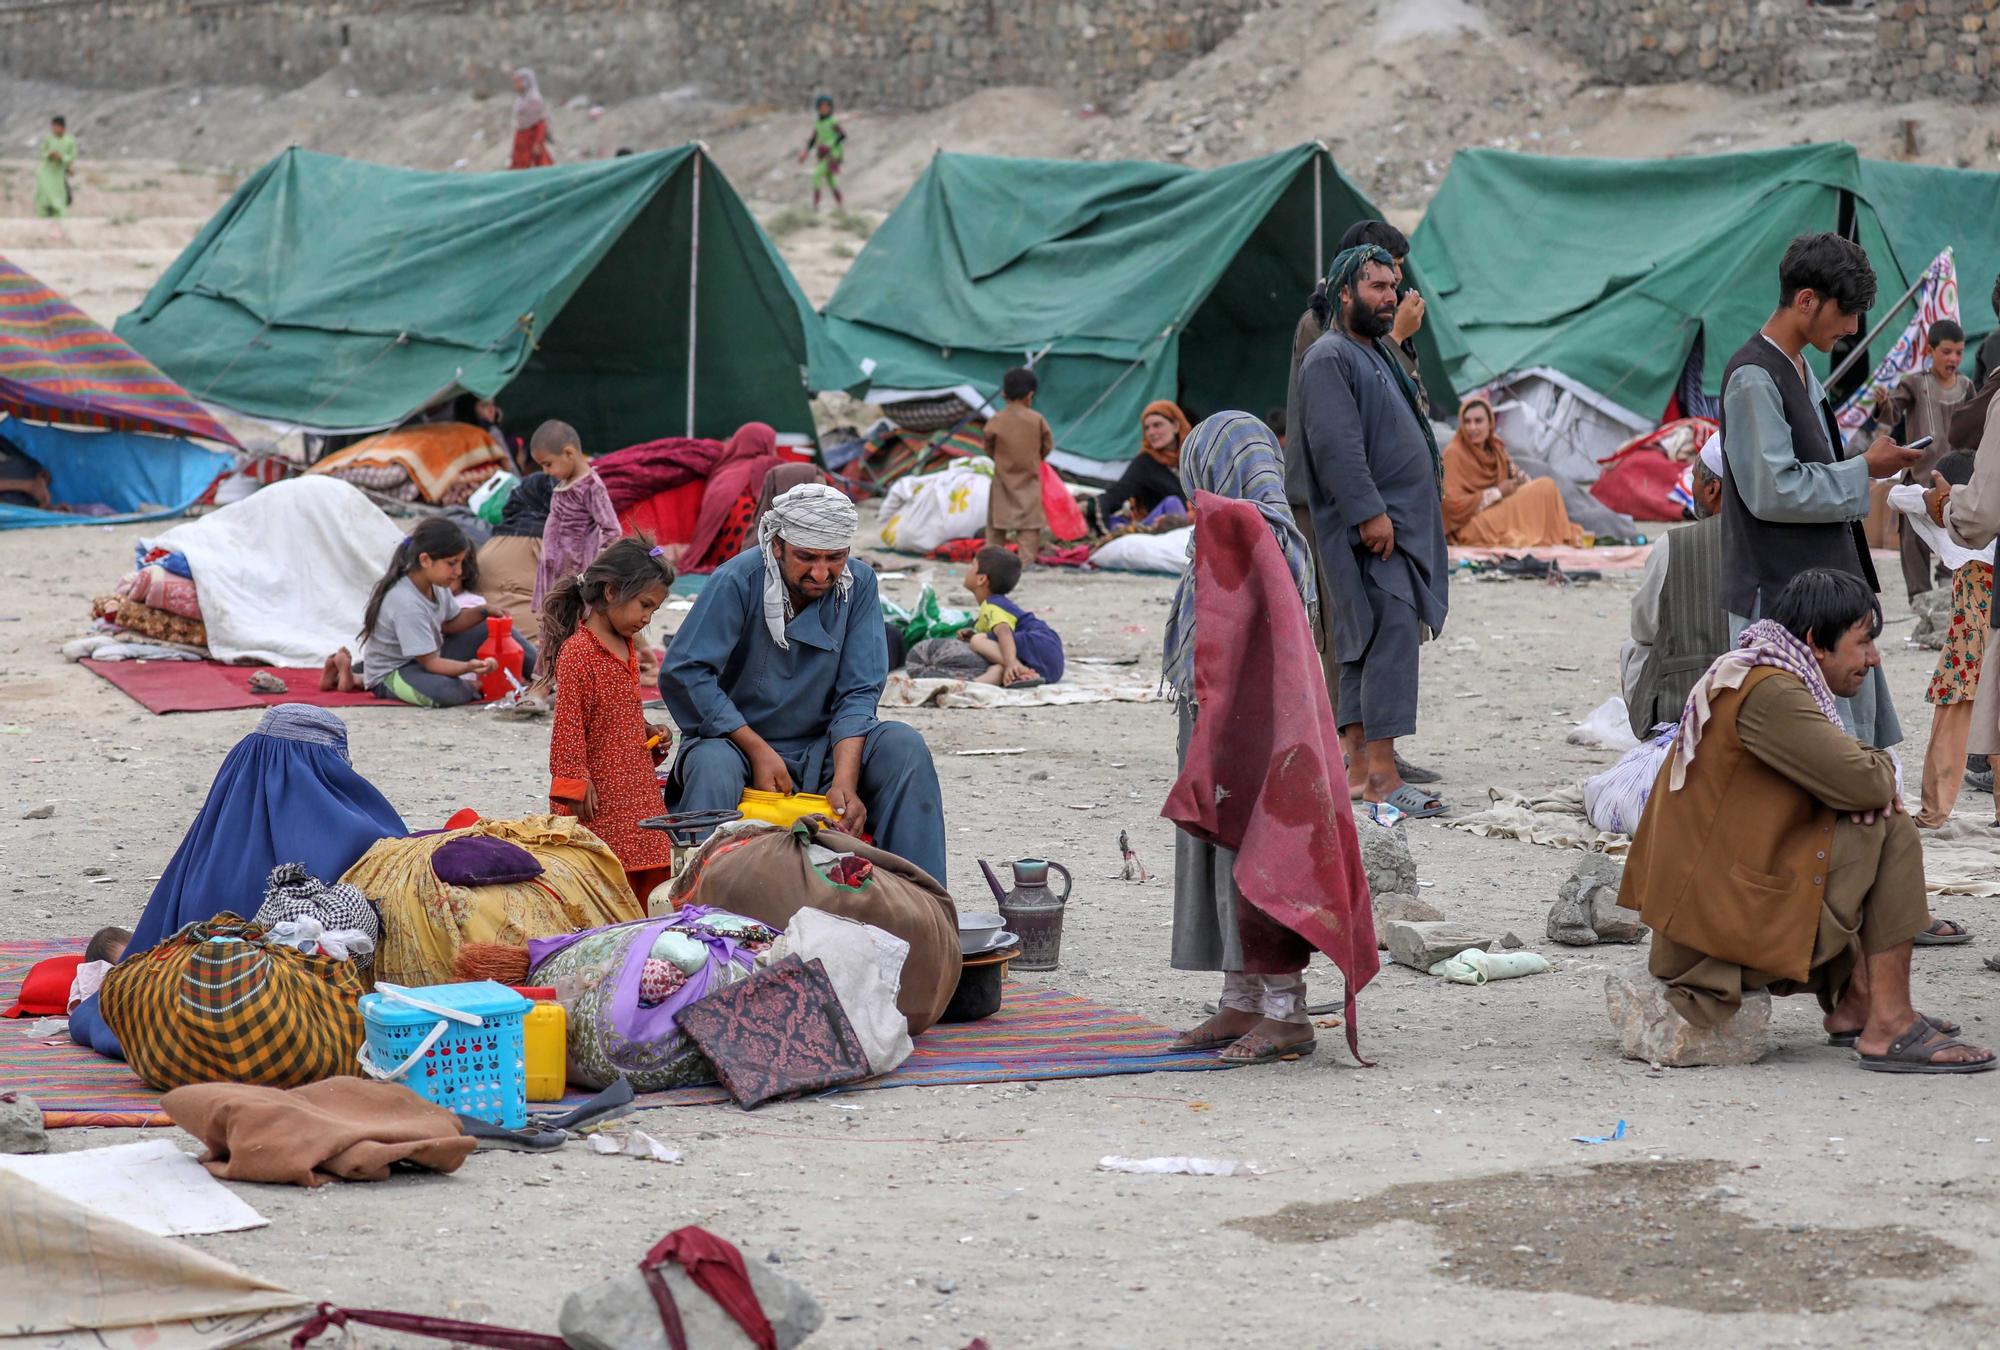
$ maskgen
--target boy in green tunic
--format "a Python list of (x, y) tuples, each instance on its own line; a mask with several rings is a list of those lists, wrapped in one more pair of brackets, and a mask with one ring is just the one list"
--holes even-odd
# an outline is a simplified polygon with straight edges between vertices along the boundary
[(802, 163), (817, 151), (817, 161), (813, 178), (813, 207), (819, 209), (823, 191), (830, 191), (837, 207), (845, 207), (837, 179), (844, 157), (845, 132), (833, 116), (833, 100), (822, 94), (816, 101), (816, 120), (808, 141), (797, 158)]
[(67, 174), (77, 155), (77, 143), (67, 132), (65, 118), (58, 116), (52, 119), (50, 131), (41, 143), (36, 167), (35, 206), (37, 215), (44, 218), (58, 219), (67, 215), (70, 205), (70, 194)]

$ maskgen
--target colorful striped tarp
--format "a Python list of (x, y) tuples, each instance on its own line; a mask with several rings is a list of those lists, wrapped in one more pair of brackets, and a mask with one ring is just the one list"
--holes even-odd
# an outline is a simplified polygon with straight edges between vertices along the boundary
[[(1002, 1009), (980, 1022), (936, 1026), (915, 1038), (913, 1055), (893, 1073), (856, 1087), (868, 1089), (956, 1085), (1222, 1069), (1214, 1052), (1176, 1053), (1171, 1050), (1174, 1030), (1068, 992), (1013, 983), (1006, 985)], [(71, 1043), (66, 1034), (36, 1037), (28, 1033), (29, 1021), (0, 1021), (0, 1093), (19, 1090), (37, 1099), (48, 1125), (164, 1125), (170, 1123), (159, 1110), (159, 1095), (143, 1086), (124, 1063), (104, 1059)], [(40, 959), (81, 950), (87, 939), (0, 942), (0, 1007), (11, 1003), (27, 968)], [(693, 1087), (641, 1096), (642, 1108), (727, 1103), (727, 1094), (714, 1087)], [(592, 1094), (574, 1090), (565, 1102), (578, 1105)]]
[(111, 332), (97, 324), (56, 292), (7, 260), (0, 257), (0, 409), (32, 421), (188, 436), (234, 446), (236, 440), (187, 392)]

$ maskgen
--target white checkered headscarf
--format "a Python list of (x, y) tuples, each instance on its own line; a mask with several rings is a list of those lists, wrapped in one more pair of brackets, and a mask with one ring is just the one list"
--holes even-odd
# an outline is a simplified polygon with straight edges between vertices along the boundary
[[(816, 550), (849, 549), (858, 523), (858, 511), (846, 494), (823, 484), (803, 484), (780, 494), (758, 524), (759, 543), (763, 553), (765, 576), (763, 609), (768, 631), (779, 649), (789, 649), (786, 626), (791, 616), (789, 596), (772, 543), (779, 537), (798, 547)], [(844, 568), (837, 579), (837, 588), (843, 602), (851, 591), (852, 575)]]

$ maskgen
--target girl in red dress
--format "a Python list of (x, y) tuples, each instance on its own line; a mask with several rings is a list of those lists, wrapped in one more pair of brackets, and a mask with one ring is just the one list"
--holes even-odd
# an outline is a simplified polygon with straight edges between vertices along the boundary
[(554, 651), (556, 688), (550, 755), (551, 809), (586, 824), (617, 856), (642, 906), (654, 887), (667, 879), (672, 845), (665, 833), (641, 829), (638, 823), (664, 811), (656, 770), (671, 751), (670, 730), (645, 721), (639, 699), (637, 639), (666, 599), (676, 574), (661, 552), (641, 535), (612, 542), (583, 573), (562, 579), (544, 600), (541, 625), (544, 652)]

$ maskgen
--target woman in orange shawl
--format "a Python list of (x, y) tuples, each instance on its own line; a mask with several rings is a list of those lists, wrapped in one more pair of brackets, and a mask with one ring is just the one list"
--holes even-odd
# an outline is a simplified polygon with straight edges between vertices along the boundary
[(1457, 431), (1443, 453), (1443, 511), (1449, 543), (1456, 545), (1509, 548), (1582, 545), (1582, 532), (1569, 521), (1558, 484), (1551, 478), (1530, 479), (1516, 468), (1494, 429), (1493, 407), (1483, 398), (1475, 397), (1462, 404)]
[(1179, 468), (1181, 448), (1193, 426), (1176, 402), (1158, 399), (1145, 407), (1141, 416), (1139, 450), (1118, 479), (1086, 508), (1098, 533), (1108, 532), (1110, 517), (1123, 514), (1128, 521), (1142, 519), (1167, 498), (1182, 496)]

